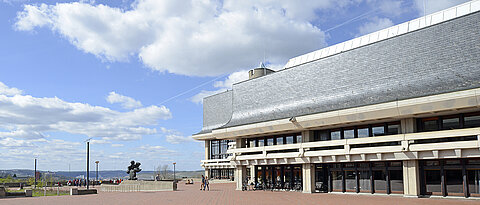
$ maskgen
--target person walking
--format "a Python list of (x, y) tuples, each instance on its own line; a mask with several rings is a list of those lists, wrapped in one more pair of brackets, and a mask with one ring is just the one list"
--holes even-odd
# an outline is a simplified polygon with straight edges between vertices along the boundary
[(200, 190), (204, 189), (205, 179), (204, 175), (202, 175), (202, 180), (200, 188)]
[(204, 192), (206, 187), (208, 192), (209, 190), (209, 183), (208, 178), (209, 177), (205, 176), (204, 186), (204, 190), (203, 188)]

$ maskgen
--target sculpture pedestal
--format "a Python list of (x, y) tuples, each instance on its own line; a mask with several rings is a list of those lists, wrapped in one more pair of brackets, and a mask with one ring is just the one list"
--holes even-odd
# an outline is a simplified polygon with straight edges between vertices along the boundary
[(126, 181), (122, 181), (119, 185), (106, 185), (102, 184), (100, 187), (100, 191), (107, 192), (138, 192), (161, 191), (175, 191), (177, 188), (176, 183), (174, 183), (172, 179), (172, 181), (148, 181), (128, 180), (124, 180)]

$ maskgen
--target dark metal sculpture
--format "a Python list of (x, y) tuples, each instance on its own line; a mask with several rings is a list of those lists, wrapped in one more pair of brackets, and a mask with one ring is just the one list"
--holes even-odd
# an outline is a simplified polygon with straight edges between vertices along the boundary
[(130, 166), (129, 164), (128, 169), (126, 173), (129, 174), (129, 180), (137, 180), (136, 173), (141, 172), (139, 171), (143, 170), (138, 167), (142, 164), (140, 162), (136, 162), (132, 160)]

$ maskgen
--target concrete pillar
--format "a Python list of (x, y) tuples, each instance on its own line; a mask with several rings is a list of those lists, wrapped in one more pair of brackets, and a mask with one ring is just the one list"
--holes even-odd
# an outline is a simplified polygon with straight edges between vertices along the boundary
[(303, 142), (313, 142), (314, 140), (314, 131), (308, 130), (304, 130), (306, 131), (302, 131), (302, 138)]
[(315, 192), (315, 168), (314, 164), (303, 164), (302, 167), (303, 188), (303, 193), (311, 193)]
[(210, 148), (209, 144), (210, 146), (210, 142), (209, 140), (205, 140), (204, 142), (205, 148), (205, 158), (207, 161), (210, 157)]
[(245, 148), (246, 146), (245, 147), (245, 142), (246, 140), (241, 138), (237, 138), (236, 141), (236, 148)]
[(236, 166), (235, 170), (235, 174), (236, 190), (242, 190), (242, 184), (246, 177), (246, 166), (238, 165), (240, 166)]
[(255, 179), (255, 167), (256, 166), (252, 165), (250, 167), (250, 172), (251, 180), (254, 181)]
[(406, 134), (409, 133), (414, 133), (416, 130), (416, 122), (414, 118), (406, 118), (401, 120), (401, 127), (402, 133)]
[(403, 176), (404, 192), (404, 196), (417, 197), (420, 195), (420, 182), (419, 165), (418, 160), (407, 160), (403, 161)]

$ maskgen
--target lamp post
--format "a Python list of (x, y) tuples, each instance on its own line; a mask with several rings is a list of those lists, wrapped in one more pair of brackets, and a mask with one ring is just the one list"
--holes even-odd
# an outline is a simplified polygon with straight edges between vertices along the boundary
[(35, 157), (34, 164), (35, 164), (34, 167), (34, 189), (36, 189), (37, 179), (37, 173), (36, 175), (37, 171), (37, 160)]
[(175, 168), (176, 162), (173, 162), (173, 166), (174, 170), (173, 168), (174, 173), (173, 171), (174, 177), (174, 183), (176, 183), (175, 172)]
[(90, 139), (92, 138), (86, 140), (87, 146), (87, 158), (86, 162), (87, 160), (86, 167), (87, 165), (86, 182), (86, 188), (89, 189), (89, 147)]
[(98, 167), (99, 161), (95, 161), (96, 165), (96, 180), (94, 181), (98, 181)]

